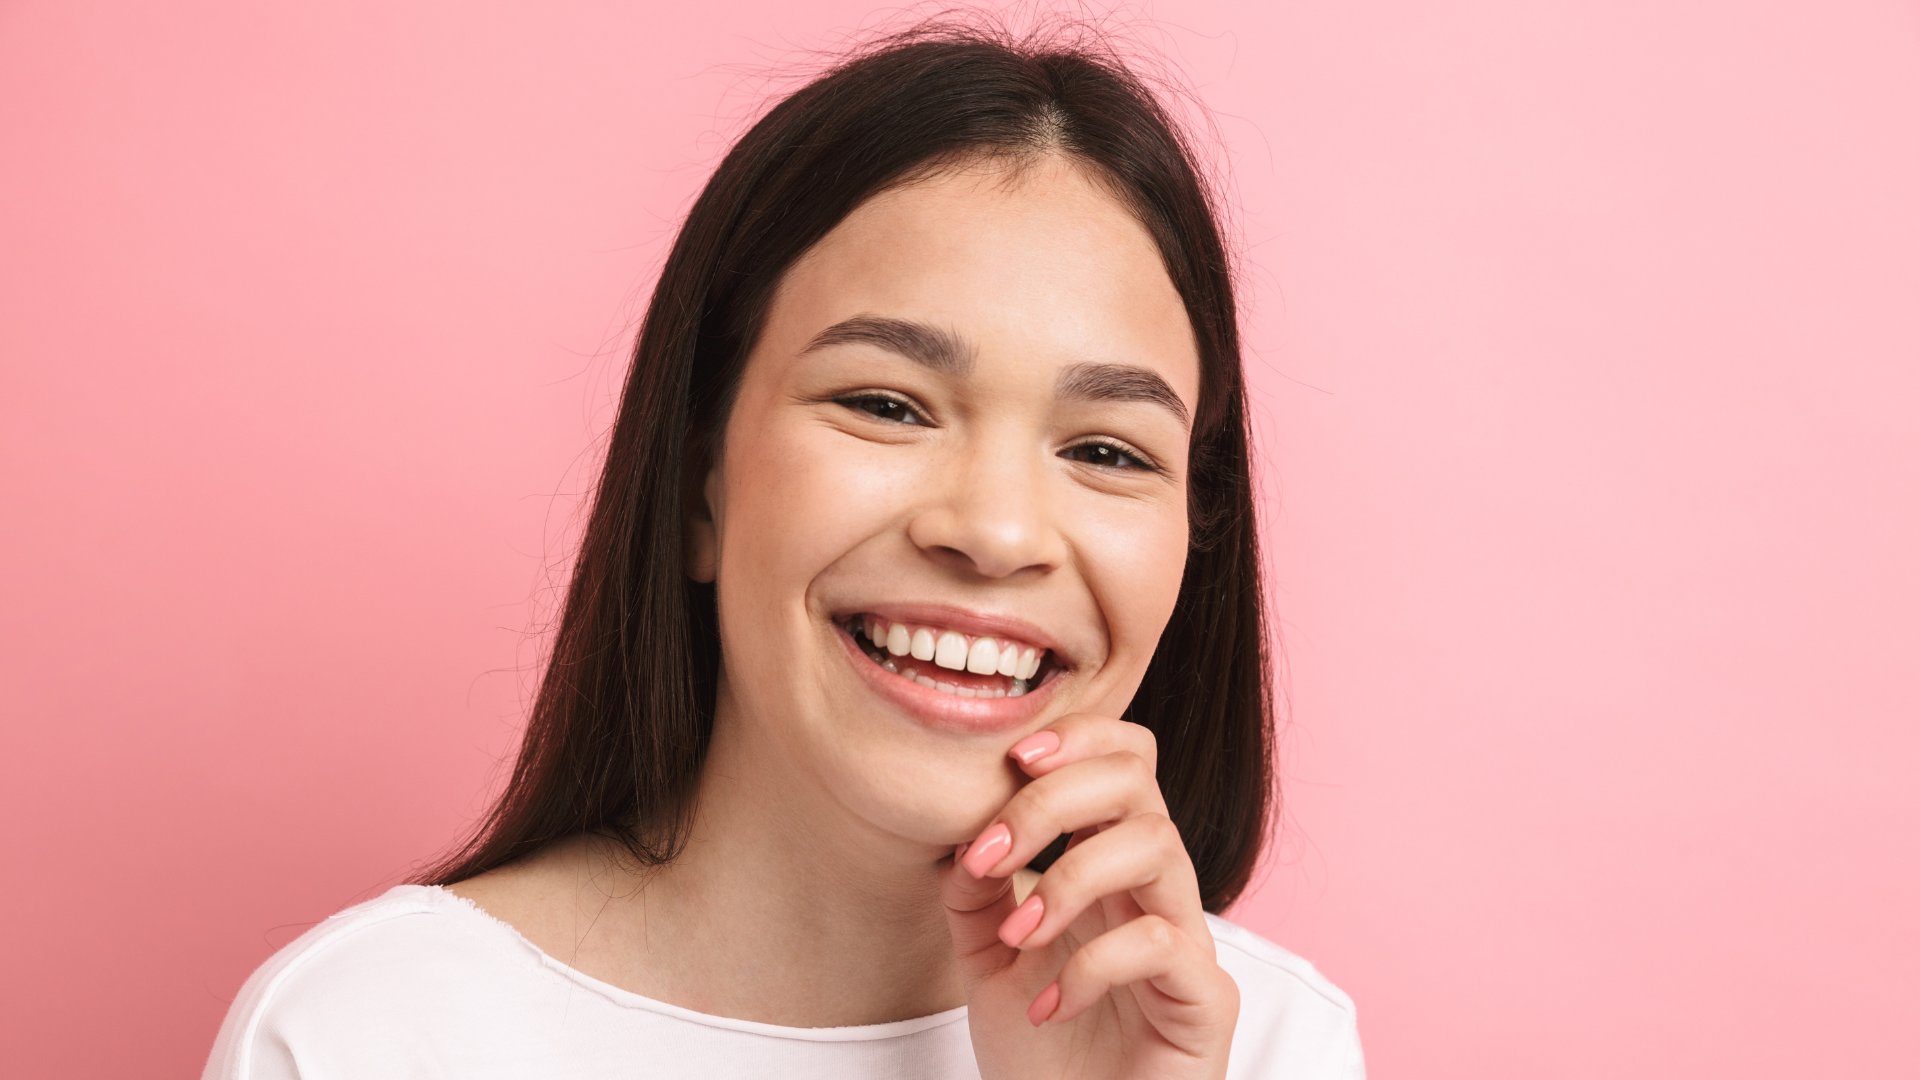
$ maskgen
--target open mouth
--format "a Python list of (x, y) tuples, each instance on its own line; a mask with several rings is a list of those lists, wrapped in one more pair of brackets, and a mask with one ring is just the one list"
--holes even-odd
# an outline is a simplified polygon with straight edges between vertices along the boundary
[(874, 664), (897, 677), (911, 680), (929, 688), (961, 697), (980, 698), (1020, 697), (1036, 689), (1054, 677), (1062, 668), (1050, 649), (1041, 655), (1038, 667), (1030, 679), (1020, 679), (1009, 676), (980, 674), (969, 671), (950, 669), (908, 654), (896, 655), (866, 637), (866, 616), (857, 614), (839, 624)]

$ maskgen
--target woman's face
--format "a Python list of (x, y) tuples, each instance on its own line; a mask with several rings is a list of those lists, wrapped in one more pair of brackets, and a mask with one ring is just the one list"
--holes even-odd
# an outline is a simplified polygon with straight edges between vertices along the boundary
[[(1060, 158), (1050, 158), (1014, 187), (982, 167), (881, 194), (857, 208), (786, 273), (750, 358), (691, 532), (688, 573), (715, 582), (723, 660), (716, 721), (742, 753), (770, 767), (753, 775), (771, 798), (805, 798), (849, 824), (936, 846), (968, 839), (1011, 797), (1020, 780), (1005, 748), (1069, 711), (1122, 716), (1139, 685), (1178, 594), (1188, 546), (1186, 420), (1196, 413), (1200, 359), (1186, 312), (1148, 233), (1120, 204)], [(839, 637), (850, 614), (901, 605), (942, 605), (1025, 620), (1053, 641), (1066, 662), (1038, 715), (985, 734), (931, 726), (876, 689)], [(921, 323), (952, 336), (971, 365), (941, 371), (853, 331), (809, 347), (822, 332), (856, 316)], [(1056, 396), (1056, 376), (1083, 363), (1138, 367), (1119, 397)], [(849, 400), (867, 394), (903, 402)], [(1156, 380), (1171, 394), (1153, 401)]]

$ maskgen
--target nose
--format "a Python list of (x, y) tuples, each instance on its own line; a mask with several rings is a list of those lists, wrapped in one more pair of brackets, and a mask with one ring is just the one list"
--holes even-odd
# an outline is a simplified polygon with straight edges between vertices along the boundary
[(1067, 545), (1048, 496), (1049, 474), (1028, 440), (975, 437), (963, 452), (944, 457), (935, 475), (925, 477), (922, 508), (909, 520), (908, 535), (915, 545), (933, 557), (985, 577), (1002, 578), (1031, 568), (1050, 569), (1062, 564)]

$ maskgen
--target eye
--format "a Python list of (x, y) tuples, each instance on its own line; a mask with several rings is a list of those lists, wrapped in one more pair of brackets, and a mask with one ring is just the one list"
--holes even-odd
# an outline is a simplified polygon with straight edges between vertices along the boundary
[[(873, 394), (861, 394), (832, 399), (836, 403), (879, 419), (897, 422), (902, 415), (918, 417), (918, 413), (910, 403), (904, 399), (889, 395)], [(877, 409), (865, 408), (868, 403), (881, 407)], [(907, 426), (921, 426), (917, 420)]]
[[(1071, 448), (1066, 452), (1090, 451), (1093, 455), (1085, 462), (1098, 468), (1117, 471), (1136, 471), (1165, 474), (1166, 470), (1142, 454), (1117, 441), (1102, 438), (1086, 441)], [(907, 399), (887, 394), (864, 393), (833, 398), (834, 403), (887, 422), (910, 426), (926, 426), (917, 411)], [(902, 416), (917, 418), (911, 421), (902, 420)], [(1120, 461), (1131, 461), (1132, 465), (1122, 465)]]
[[(1157, 464), (1117, 442), (1104, 439), (1094, 439), (1071, 448), (1068, 452), (1081, 451), (1096, 451), (1089, 463), (1104, 468), (1118, 468), (1130, 471), (1159, 472), (1163, 471)], [(1136, 463), (1129, 466), (1117, 466), (1116, 462), (1123, 459)]]

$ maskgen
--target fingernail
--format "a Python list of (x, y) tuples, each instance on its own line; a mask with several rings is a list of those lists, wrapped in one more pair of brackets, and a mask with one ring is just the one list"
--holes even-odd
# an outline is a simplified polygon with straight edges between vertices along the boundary
[(1044, 918), (1044, 903), (1040, 895), (1036, 893), (1029, 897), (1005, 919), (998, 931), (999, 938), (1009, 947), (1018, 948), (1037, 927)]
[(1042, 731), (1029, 736), (1013, 745), (1008, 753), (1024, 764), (1030, 764), (1058, 749), (1061, 742), (1059, 735), (1052, 731)]
[(976, 878), (982, 878), (1010, 851), (1012, 839), (1009, 827), (1003, 823), (997, 823), (990, 827), (971, 843), (962, 861), (963, 867)]
[(1029, 1007), (1028, 1016), (1030, 1024), (1037, 1027), (1051, 1017), (1058, 1007), (1061, 995), (1058, 982), (1056, 981), (1047, 986)]

